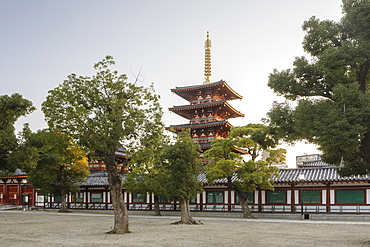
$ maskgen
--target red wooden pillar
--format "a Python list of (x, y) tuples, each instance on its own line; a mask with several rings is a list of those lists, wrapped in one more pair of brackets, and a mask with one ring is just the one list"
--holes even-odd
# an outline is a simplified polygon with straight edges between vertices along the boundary
[(3, 186), (3, 190), (2, 194), (3, 194), (2, 202), (0, 203), (5, 204), (7, 203), (7, 197), (8, 193), (6, 183), (7, 180), (5, 179), (2, 181), (4, 182)]
[(258, 189), (258, 196), (259, 194), (258, 199), (258, 212), (262, 212), (262, 193), (261, 189)]
[(295, 200), (295, 184), (292, 184), (291, 187), (291, 213), (295, 213), (296, 209)]
[(327, 183), (326, 186), (326, 203), (327, 201), (326, 208), (326, 212), (329, 213), (330, 213), (330, 198), (331, 200), (330, 191), (330, 183)]
[(153, 205), (153, 197), (154, 195), (153, 194), (149, 194), (149, 210), (152, 211)]
[(200, 211), (203, 211), (203, 192), (201, 192), (200, 195)]
[(105, 209), (108, 209), (109, 199), (110, 199), (109, 196), (108, 190), (109, 191), (107, 187), (106, 186), (104, 192), (105, 190)]
[(0, 184), (0, 205), (4, 204), (3, 203), (4, 197), (4, 187), (6, 187), (2, 184), (1, 186)]
[(90, 200), (90, 197), (88, 191), (88, 187), (86, 187), (85, 192), (85, 198), (86, 196), (85, 201), (85, 209), (88, 209), (88, 204)]

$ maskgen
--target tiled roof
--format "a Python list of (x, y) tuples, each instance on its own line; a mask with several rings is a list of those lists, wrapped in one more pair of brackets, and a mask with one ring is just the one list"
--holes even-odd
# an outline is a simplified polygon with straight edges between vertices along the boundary
[(171, 89), (171, 91), (184, 90), (198, 89), (201, 88), (210, 87), (220, 84), (224, 83), (224, 81), (220, 80), (220, 81), (204, 84), (193, 85), (189, 86), (177, 87), (175, 89)]
[(204, 123), (194, 124), (188, 124), (174, 125), (170, 125), (170, 127), (167, 127), (168, 129), (172, 127), (172, 128), (177, 129), (192, 128), (190, 129), (198, 128), (202, 128), (214, 126), (227, 124), (230, 125), (231, 128), (232, 126), (228, 121), (224, 120), (221, 121), (217, 121)]
[[(307, 168), (287, 169), (283, 169), (279, 170), (280, 178), (273, 177), (275, 183), (298, 183), (302, 182), (299, 179), (300, 174), (303, 174), (305, 178), (303, 182), (332, 182), (355, 181), (370, 181), (370, 175), (362, 176), (358, 176), (342, 177), (337, 173), (340, 168), (336, 167), (326, 167), (324, 168)], [(205, 184), (209, 184), (206, 178), (205, 173), (200, 173), (198, 177), (199, 181), (203, 182)], [(214, 181), (214, 184), (222, 184), (227, 183), (227, 178), (219, 179)], [(231, 180), (234, 181), (237, 179), (235, 172)]]
[[(281, 175), (278, 178), (274, 177), (275, 184), (278, 183), (300, 183), (299, 177), (301, 173), (305, 176), (305, 180), (302, 182), (334, 182), (357, 181), (370, 181), (370, 175), (362, 176), (358, 176), (342, 177), (337, 173), (340, 168), (336, 167), (326, 167), (324, 168), (308, 168), (286, 169), (281, 169), (278, 173)], [(108, 186), (108, 176), (106, 171), (100, 170), (92, 171), (91, 170), (91, 174), (86, 178), (86, 182), (79, 184), (82, 186)], [(205, 172), (200, 172), (198, 176), (198, 180), (204, 184), (208, 184)], [(213, 184), (227, 184), (227, 179), (225, 178), (215, 180)], [(237, 179), (235, 172), (231, 180), (234, 181)]]
[(207, 149), (211, 147), (211, 142), (206, 142), (208, 143), (200, 143), (201, 150), (202, 149)]
[[(0, 180), (2, 178), (15, 178), (26, 177), (26, 173), (20, 169), (16, 169), (15, 173), (13, 175), (5, 176), (1, 177), (3, 176), (0, 176)], [(1, 170), (0, 172), (2, 172)]]
[[(204, 172), (200, 172), (198, 176), (198, 180), (203, 183), (206, 184), (208, 184), (208, 182), (206, 178), (206, 173)], [(216, 179), (213, 184), (226, 184), (227, 182), (227, 178), (224, 178), (220, 179)], [(231, 180), (232, 180), (233, 183), (237, 178), (236, 175), (236, 173), (234, 173)]]
[(321, 168), (307, 168), (287, 169), (283, 169), (279, 170), (280, 176), (279, 178), (274, 178), (276, 184), (277, 183), (297, 182), (301, 182), (298, 175), (303, 174), (305, 178), (302, 182), (324, 182), (339, 181), (337, 182), (344, 181), (365, 181), (370, 180), (370, 175), (362, 176), (358, 176), (360, 175), (355, 176), (343, 177), (338, 174), (340, 167), (323, 167)]
[(221, 100), (219, 101), (215, 101), (201, 104), (187, 105), (174, 106), (171, 108), (168, 109), (170, 110), (182, 110), (193, 109), (202, 108), (204, 107), (217, 105), (222, 104), (228, 102), (225, 100)]
[[(115, 153), (116, 156), (126, 157), (126, 148), (124, 147), (120, 147)], [(93, 155), (96, 153), (89, 151), (89, 153), (88, 151), (89, 155)]]
[(85, 182), (81, 183), (80, 182), (80, 186), (106, 186), (109, 184), (108, 181), (108, 175), (106, 171), (104, 170), (94, 170), (90, 171), (89, 177), (88, 175)]
[(176, 87), (175, 89), (171, 89), (171, 92), (175, 93), (180, 96), (187, 100), (189, 100), (189, 97), (185, 94), (183, 94), (183, 92), (190, 91), (198, 90), (206, 88), (210, 88), (222, 85), (225, 89), (227, 89), (229, 96), (232, 99), (239, 99), (243, 98), (243, 97), (233, 90), (224, 80), (220, 80), (220, 81), (209, 83), (204, 84), (196, 85), (181, 87)]
[(172, 108), (169, 108), (169, 110), (174, 112), (185, 118), (189, 118), (189, 116), (182, 114), (182, 111), (192, 110), (196, 109), (200, 109), (204, 108), (217, 106), (221, 105), (224, 106), (225, 109), (234, 114), (232, 116), (230, 115), (229, 117), (244, 117), (244, 114), (238, 111), (234, 108), (225, 100), (219, 100), (221, 101), (216, 101), (207, 103), (190, 105), (173, 106)]
[(306, 168), (311, 167), (335, 167), (335, 166), (324, 162), (320, 160), (315, 160), (317, 161), (305, 161), (301, 164), (298, 166), (303, 167), (308, 167)]
[(26, 174), (27, 173), (21, 170), (22, 169), (17, 169), (14, 175), (15, 176), (25, 176)]

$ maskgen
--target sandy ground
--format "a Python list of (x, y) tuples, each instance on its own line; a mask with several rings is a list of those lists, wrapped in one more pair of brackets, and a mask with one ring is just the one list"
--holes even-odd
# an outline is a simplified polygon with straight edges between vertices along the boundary
[(370, 222), (323, 222), (304, 220), (291, 221), (285, 220), (251, 220), (223, 218), (194, 218), (202, 220), (203, 225), (171, 225), (172, 222), (179, 220), (179, 217), (172, 217), (130, 216), (130, 229), (132, 233), (120, 235), (105, 234), (113, 225), (113, 216), (109, 214), (96, 214), (75, 212), (66, 214), (59, 214), (54, 212), (34, 211), (0, 211), (0, 246), (115, 246), (226, 246), (312, 246), (370, 246)]

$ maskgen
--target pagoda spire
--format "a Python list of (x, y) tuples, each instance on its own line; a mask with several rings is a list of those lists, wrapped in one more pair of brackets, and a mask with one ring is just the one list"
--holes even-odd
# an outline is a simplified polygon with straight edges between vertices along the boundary
[(210, 83), (211, 69), (211, 41), (209, 38), (209, 31), (207, 31), (207, 40), (206, 38), (204, 49), (205, 47), (205, 65), (204, 70), (205, 82), (202, 84), (205, 84)]

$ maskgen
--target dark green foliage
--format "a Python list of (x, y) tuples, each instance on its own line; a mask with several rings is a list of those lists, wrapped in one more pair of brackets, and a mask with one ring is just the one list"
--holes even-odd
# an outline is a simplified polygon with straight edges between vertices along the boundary
[(142, 139), (151, 134), (151, 130), (155, 130), (157, 125), (161, 123), (162, 112), (159, 102), (159, 96), (155, 94), (153, 85), (147, 88), (128, 82), (126, 74), (120, 74), (111, 68), (115, 63), (112, 56), (108, 56), (93, 66), (97, 72), (95, 76), (78, 76), (72, 73), (66, 81), (51, 91), (42, 105), (42, 109), (46, 117), (47, 122), (50, 128), (67, 133), (92, 153), (102, 159), (106, 165), (114, 209), (115, 218), (112, 233), (130, 233), (128, 226), (128, 216), (122, 193), (122, 181), (124, 169), (118, 169), (115, 152), (124, 145), (128, 154), (135, 152), (140, 147)]
[[(240, 200), (243, 212), (244, 218), (251, 218), (251, 213), (248, 207), (247, 197), (258, 188), (269, 190), (273, 190), (273, 182), (272, 177), (277, 175), (278, 168), (270, 165), (274, 162), (278, 163), (285, 161), (285, 150), (280, 149), (272, 150), (271, 147), (275, 147), (275, 141), (268, 132), (268, 128), (261, 124), (248, 124), (247, 126), (241, 127), (236, 127), (232, 128), (228, 139), (217, 139), (212, 142), (211, 148), (204, 153), (205, 157), (211, 161), (207, 166), (206, 175), (208, 183), (211, 184), (217, 179), (227, 179), (228, 187), (234, 191)], [(236, 149), (241, 148), (248, 151), (251, 160), (244, 161), (242, 156)], [(262, 155), (262, 151), (270, 151), (270, 157), (265, 160), (255, 160)]]
[(163, 188), (165, 177), (163, 173), (164, 153), (168, 145), (168, 138), (163, 135), (163, 124), (159, 124), (153, 130), (151, 135), (149, 135), (141, 141), (141, 147), (134, 153), (132, 155), (129, 162), (130, 171), (125, 178), (123, 185), (126, 190), (131, 193), (154, 194), (155, 196), (164, 194), (164, 188)]
[(0, 96), (0, 175), (4, 176), (9, 175), (13, 175), (16, 169), (21, 167), (16, 163), (12, 161), (15, 158), (10, 157), (15, 150), (17, 149), (18, 145), (18, 141), (14, 133), (15, 129), (14, 124), (20, 117), (28, 114), (35, 110), (33, 106), (31, 101), (24, 99), (21, 95), (16, 93), (10, 96), (4, 95)]
[(200, 152), (199, 144), (195, 144), (193, 140), (192, 140), (188, 131), (179, 132), (175, 143), (166, 149), (164, 156), (166, 161), (163, 166), (166, 177), (164, 181), (165, 189), (165, 194), (169, 200), (182, 201), (186, 201), (195, 197), (202, 189), (202, 185), (198, 180), (198, 175), (202, 164), (199, 158)]
[(161, 118), (162, 114), (161, 108), (158, 101), (160, 97), (155, 94), (153, 85), (147, 88), (128, 82), (125, 74), (118, 75), (118, 72), (110, 69), (115, 63), (112, 56), (108, 56), (93, 66), (98, 72), (93, 76), (78, 76), (74, 74), (69, 75), (67, 80), (56, 88), (50, 91), (45, 101), (42, 105), (42, 109), (46, 117), (46, 120), (50, 128), (64, 131), (80, 141), (80, 143), (89, 148), (89, 150), (98, 154), (111, 154), (123, 146), (134, 149), (139, 140), (148, 133), (150, 133), (149, 129), (157, 125)]
[(341, 171), (341, 175), (365, 174), (370, 172), (370, 103), (369, 89), (370, 49), (370, 0), (343, 0), (343, 18), (338, 22), (327, 20), (322, 21), (315, 17), (311, 18), (303, 23), (303, 30), (307, 33), (304, 39), (303, 48), (311, 58), (297, 57), (293, 64), (294, 68), (279, 72), (275, 69), (269, 78), (269, 85), (277, 94), (282, 95), (289, 100), (297, 100), (296, 107), (291, 106), (289, 102), (281, 103), (274, 103), (273, 107), (268, 114), (271, 129), (271, 133), (285, 141), (292, 142), (305, 139), (312, 143), (317, 144), (322, 152), (324, 161), (338, 165), (346, 165)]
[(18, 151), (18, 161), (24, 168), (27, 173), (27, 179), (31, 184), (45, 194), (52, 194), (56, 196), (64, 196), (70, 192), (75, 192), (79, 190), (78, 182), (83, 182), (89, 174), (87, 156), (87, 152), (78, 145), (72, 142), (71, 138), (65, 134), (47, 130), (42, 130), (35, 133), (28, 131), (24, 131), (26, 141)]

